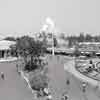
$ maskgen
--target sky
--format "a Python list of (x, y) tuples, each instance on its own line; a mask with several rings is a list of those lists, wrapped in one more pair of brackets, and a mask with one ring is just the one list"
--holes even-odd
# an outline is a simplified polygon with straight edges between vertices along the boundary
[(23, 35), (28, 32), (39, 32), (41, 28), (45, 23), (45, 19), (48, 17), (49, 17), (54, 21), (55, 25), (60, 31), (65, 33), (68, 35), (72, 34), (73, 35), (80, 33), (78, 32), (83, 32), (93, 34), (99, 34), (100, 30), (100, 0), (0, 0), (0, 36), (5, 35), (11, 35), (16, 36)]

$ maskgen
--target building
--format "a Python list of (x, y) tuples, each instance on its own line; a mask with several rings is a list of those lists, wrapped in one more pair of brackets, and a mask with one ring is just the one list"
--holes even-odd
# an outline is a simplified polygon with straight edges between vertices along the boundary
[(78, 44), (78, 48), (77, 48), (80, 53), (85, 54), (90, 54), (92, 53), (96, 54), (100, 54), (100, 42), (81, 42)]
[(12, 55), (11, 53), (11, 49), (10, 46), (16, 44), (16, 42), (12, 41), (4, 40), (0, 40), (0, 58), (6, 58)]

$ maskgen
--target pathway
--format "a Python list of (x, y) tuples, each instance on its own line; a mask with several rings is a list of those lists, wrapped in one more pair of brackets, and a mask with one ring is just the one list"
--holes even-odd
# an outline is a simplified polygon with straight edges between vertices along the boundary
[[(70, 69), (70, 73), (68, 70), (65, 70), (65, 73), (64, 70), (64, 63), (66, 63), (66, 69), (71, 67), (71, 68), (75, 66), (71, 66), (73, 65), (73, 58), (66, 57), (60, 56), (61, 57), (56, 58), (58, 57), (54, 57), (52, 60), (52, 57), (48, 57), (49, 59), (48, 58), (49, 64), (48, 62), (49, 72), (49, 76), (51, 80), (49, 84), (50, 88), (51, 86), (51, 91), (53, 95), (54, 99), (52, 100), (61, 100), (61, 94), (66, 91), (68, 91), (70, 99), (71, 100), (100, 100), (100, 95), (99, 97), (100, 91), (98, 90), (96, 90), (94, 86), (90, 85), (88, 85), (87, 89), (86, 94), (83, 94), (82, 89), (82, 84), (81, 86), (82, 81), (73, 74), (72, 75), (73, 70)], [(68, 88), (68, 87), (65, 83), (67, 78), (69, 78), (71, 82), (70, 84), (70, 88)], [(77, 75), (80, 76), (79, 72)]]
[[(73, 100), (75, 100), (74, 98), (77, 98), (76, 100), (81, 100), (82, 99), (83, 100), (100, 100), (100, 95), (99, 97), (100, 91), (100, 90), (95, 88), (98, 83), (97, 81), (90, 78), (82, 74), (75, 69), (74, 64), (74, 60), (75, 59), (71, 60), (67, 63), (67, 61), (64, 65), (64, 68), (66, 72), (67, 76), (69, 72), (69, 77), (71, 77), (71, 82), (72, 80), (71, 85), (70, 95)], [(87, 89), (86, 94), (84, 97), (84, 95), (81, 94), (83, 94), (82, 91), (82, 85), (81, 85), (83, 81), (85, 81), (89, 83)], [(86, 99), (85, 97), (86, 96), (88, 98)]]
[(16, 71), (16, 64), (14, 63), (9, 63), (5, 62), (7, 63), (1, 63), (0, 66), (0, 71), (3, 71), (5, 75), (5, 80), (2, 80), (0, 77), (0, 99), (3, 100), (33, 100), (33, 96), (31, 92), (28, 88), (26, 83), (23, 79), (23, 78), (20, 77)]

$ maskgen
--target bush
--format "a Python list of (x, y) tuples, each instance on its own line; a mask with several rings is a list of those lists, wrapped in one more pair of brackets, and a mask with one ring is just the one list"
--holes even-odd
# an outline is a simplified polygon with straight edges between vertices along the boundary
[(30, 61), (27, 63), (26, 64), (24, 67), (24, 71), (28, 71), (29, 72), (34, 70), (38, 68), (38, 65), (34, 63), (33, 63)]
[(24, 71), (28, 71), (28, 72), (32, 71), (36, 69), (40, 69), (43, 70), (44, 66), (46, 66), (48, 63), (45, 61), (41, 59), (34, 59), (34, 62), (30, 61), (27, 62), (24, 67)]
[(48, 87), (48, 79), (46, 75), (39, 73), (34, 75), (33, 75), (30, 80), (30, 82), (32, 89), (40, 91), (40, 89), (44, 89), (44, 88)]
[(75, 49), (74, 54), (76, 57), (80, 56), (80, 53), (77, 49), (76, 51)]

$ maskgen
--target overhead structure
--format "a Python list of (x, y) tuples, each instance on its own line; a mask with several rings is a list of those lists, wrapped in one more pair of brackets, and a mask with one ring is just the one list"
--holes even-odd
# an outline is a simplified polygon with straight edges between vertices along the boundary
[(10, 46), (15, 45), (17, 43), (13, 41), (4, 40), (0, 40), (0, 58), (5, 58), (9, 56), (11, 56), (11, 51)]

